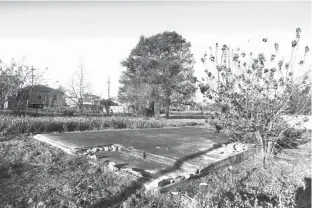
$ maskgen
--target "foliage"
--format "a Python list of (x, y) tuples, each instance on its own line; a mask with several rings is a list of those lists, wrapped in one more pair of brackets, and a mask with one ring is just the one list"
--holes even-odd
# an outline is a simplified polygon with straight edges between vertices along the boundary
[(122, 74), (120, 80), (121, 87), (119, 89), (119, 100), (136, 106), (139, 110), (142, 106), (145, 108), (154, 102), (166, 106), (167, 112), (167, 118), (169, 115), (169, 108), (171, 104), (187, 102), (194, 95), (196, 88), (195, 83), (197, 81), (193, 74), (194, 72), (193, 68), (194, 62), (193, 55), (190, 50), (191, 44), (185, 40), (182, 36), (175, 32), (164, 32), (148, 37), (141, 36), (139, 42), (131, 52), (128, 58), (121, 63), (126, 69)]
[(66, 109), (61, 113), (65, 116), (74, 116), (75, 111), (70, 109)]
[[(297, 39), (292, 42), (292, 56), (289, 63), (284, 63), (283, 58), (277, 62), (273, 62), (274, 58), (278, 58), (278, 44), (274, 43), (275, 53), (271, 55), (271, 61), (262, 52), (255, 57), (251, 52), (248, 57), (245, 52), (239, 53), (239, 48), (235, 52), (226, 45), (221, 46), (221, 54), (218, 54), (220, 50), (217, 43), (215, 55), (211, 51), (210, 55), (205, 54), (202, 60), (206, 67), (205, 71), (207, 75), (199, 85), (202, 93), (216, 104), (219, 108), (219, 112), (215, 112), (215, 118), (213, 122), (216, 128), (225, 130), (229, 132), (234, 139), (259, 143), (265, 152), (271, 153), (271, 142), (275, 143), (283, 134), (286, 130), (290, 128), (284, 120), (282, 116), (290, 113), (288, 108), (291, 104), (291, 99), (297, 92), (301, 92), (303, 96), (297, 96), (297, 102), (302, 104), (295, 107), (302, 107), (291, 113), (299, 114), (302, 113), (311, 98), (311, 91), (310, 87), (311, 81), (311, 70), (302, 64), (300, 70), (304, 70), (304, 76), (296, 76), (295, 70), (299, 68), (295, 62), (294, 53), (299, 42), (301, 29), (297, 29)], [(309, 51), (306, 46), (304, 59)], [(263, 44), (267, 44), (266, 40)]]
[(193, 121), (181, 120), (153, 119), (144, 118), (118, 117), (24, 117), (4, 116), (0, 116), (0, 135), (9, 135), (30, 134), (58, 132), (85, 131), (90, 130), (113, 129), (124, 129), (147, 128), (176, 127), (181, 126), (191, 126), (202, 125), (201, 123)]
[(108, 115), (110, 112), (110, 107), (113, 106), (117, 106), (118, 104), (111, 99), (112, 98), (106, 99), (105, 98), (101, 100), (100, 103), (102, 105), (103, 105)]
[(299, 90), (294, 92), (292, 96), (291, 96), (289, 100), (288, 111), (291, 115), (295, 115), (299, 113), (299, 114), (306, 115), (311, 115), (311, 93), (310, 95), (311, 89), (311, 85), (307, 85), (307, 87), (305, 88), (298, 88)]

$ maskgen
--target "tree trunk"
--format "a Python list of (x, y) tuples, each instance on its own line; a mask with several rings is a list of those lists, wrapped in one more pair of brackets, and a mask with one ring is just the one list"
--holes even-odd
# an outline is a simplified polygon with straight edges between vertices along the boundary
[(80, 104), (79, 107), (80, 112), (80, 116), (83, 116), (83, 104)]
[(266, 144), (264, 137), (261, 136), (258, 130), (256, 133), (255, 131), (255, 134), (259, 143), (260, 143), (262, 152), (262, 165), (263, 169), (266, 169)]
[(167, 101), (166, 106), (166, 118), (169, 119), (170, 103), (171, 102)]
[(153, 101), (149, 103), (149, 108), (147, 110), (147, 117), (154, 117), (155, 113), (154, 108), (155, 108), (155, 104)]
[(272, 141), (268, 141), (267, 152), (268, 154), (272, 154), (274, 149), (274, 143)]
[(107, 115), (110, 115), (110, 111), (109, 113), (110, 109), (110, 106), (105, 106), (105, 109), (107, 113)]

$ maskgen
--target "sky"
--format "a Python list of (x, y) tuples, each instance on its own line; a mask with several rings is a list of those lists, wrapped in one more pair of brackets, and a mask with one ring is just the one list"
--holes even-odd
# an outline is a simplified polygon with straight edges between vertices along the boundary
[[(47, 67), (44, 80), (49, 86), (56, 87), (60, 85), (67, 87), (70, 83), (73, 73), (77, 70), (79, 63), (83, 63), (86, 73), (86, 78), (90, 86), (90, 91), (102, 97), (107, 97), (107, 81), (110, 76), (111, 83), (111, 96), (117, 97), (119, 85), (118, 81), (123, 69), (120, 62), (126, 58), (137, 43), (141, 35), (148, 36), (166, 31), (176, 31), (193, 44), (191, 49), (196, 61), (195, 68), (195, 75), (199, 78), (204, 77), (204, 68), (200, 60), (203, 54), (218, 41), (219, 45), (226, 44), (233, 48), (238, 47), (256, 52), (272, 50), (274, 41), (279, 43), (281, 52), (286, 58), (290, 56), (291, 42), (295, 38), (297, 26), (302, 29), (299, 51), (299, 55), (303, 55), (304, 46), (309, 45), (312, 49), (311, 38), (311, 2), (289, 1), (267, 2), (244, 1), (234, 2), (208, 1), (210, 2), (0, 2), (0, 59), (4, 62), (8, 62), (13, 58), (19, 60), (26, 56), (26, 63), (34, 66), (39, 74)], [(268, 37), (268, 42), (272, 47), (264, 46), (260, 43), (264, 37)]]

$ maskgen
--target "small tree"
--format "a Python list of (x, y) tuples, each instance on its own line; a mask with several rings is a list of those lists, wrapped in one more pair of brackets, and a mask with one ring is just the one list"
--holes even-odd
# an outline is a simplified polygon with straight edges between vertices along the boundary
[(110, 114), (110, 108), (111, 106), (115, 106), (118, 104), (114, 102), (113, 99), (109, 98), (111, 99), (102, 99), (100, 102), (101, 105), (103, 105), (108, 115)]
[[(274, 59), (278, 57), (279, 47), (278, 43), (274, 43), (275, 53), (268, 57), (261, 53), (255, 56), (251, 53), (239, 52), (239, 49), (235, 51), (224, 45), (220, 49), (217, 43), (215, 53), (205, 54), (202, 60), (206, 67), (205, 71), (207, 75), (199, 85), (200, 89), (204, 96), (212, 100), (220, 110), (214, 114), (214, 118), (211, 123), (215, 126), (218, 131), (222, 130), (229, 132), (232, 138), (242, 141), (247, 141), (260, 144), (262, 148), (263, 156), (263, 166), (265, 169), (266, 154), (272, 153), (275, 145), (282, 137), (285, 131), (291, 127), (286, 123), (282, 116), (289, 114), (289, 109), (292, 98), (297, 92), (302, 92), (302, 96), (298, 96), (297, 102), (301, 103), (300, 108), (293, 112), (293, 115), (300, 115), (305, 108), (311, 98), (311, 65), (308, 70), (304, 65), (304, 60), (309, 50), (308, 45), (305, 49), (304, 59), (300, 62), (301, 68), (304, 72), (302, 76), (295, 77), (294, 70), (297, 69), (294, 56), (295, 50), (298, 46), (301, 31), (299, 27), (297, 30), (297, 39), (291, 42), (292, 52), (292, 56), (289, 63), (284, 63), (283, 59), (278, 60), (275, 66), (269, 67), (274, 64)], [(264, 38), (262, 43), (267, 44), (267, 38)], [(212, 74), (215, 69), (216, 73)]]

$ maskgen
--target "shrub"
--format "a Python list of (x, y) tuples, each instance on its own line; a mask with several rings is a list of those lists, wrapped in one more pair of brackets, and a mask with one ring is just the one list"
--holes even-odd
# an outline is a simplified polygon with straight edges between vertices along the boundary
[[(262, 52), (256, 56), (249, 52), (249, 56), (243, 51), (240, 55), (238, 48), (231, 57), (231, 49), (226, 45), (221, 46), (221, 55), (218, 44), (216, 44), (216, 54), (205, 54), (202, 60), (206, 67), (205, 71), (208, 77), (199, 84), (201, 92), (215, 104), (218, 110), (215, 112), (213, 124), (217, 131), (228, 131), (235, 140), (246, 141), (249, 137), (251, 142), (255, 142), (261, 145), (263, 152), (263, 162), (265, 162), (265, 153), (272, 153), (272, 149), (278, 140), (283, 136), (283, 132), (290, 128), (289, 124), (281, 117), (290, 113), (298, 115), (304, 112), (311, 98), (311, 91), (310, 87), (311, 81), (311, 69), (306, 70), (303, 76), (295, 77), (294, 72), (294, 68), (296, 62), (294, 53), (298, 46), (301, 31), (299, 27), (297, 30), (297, 39), (292, 42), (291, 49), (292, 55), (289, 63), (284, 63), (283, 59), (279, 60), (275, 67), (271, 67), (273, 60), (278, 58), (279, 47), (278, 43), (274, 43), (275, 53), (271, 55), (271, 62)], [(293, 98), (296, 92), (301, 92), (301, 96), (296, 96), (297, 102), (301, 108), (293, 110)], [(308, 45), (305, 49), (304, 60), (309, 52)], [(305, 66), (300, 62), (301, 66), (295, 69), (305, 70)], [(263, 44), (267, 44), (266, 40)], [(216, 74), (211, 73), (216, 72)]]
[(74, 116), (75, 111), (73, 110), (64, 110), (62, 113), (62, 115), (67, 116)]

